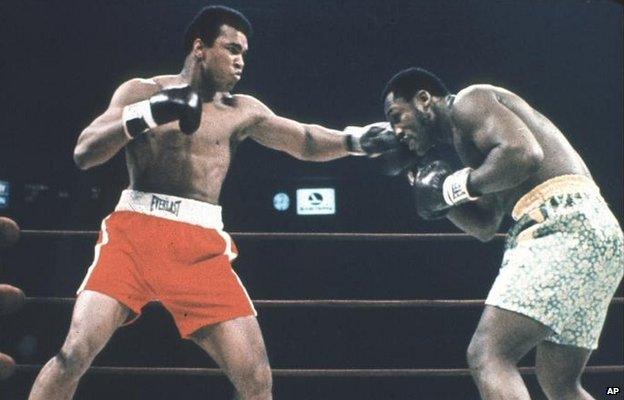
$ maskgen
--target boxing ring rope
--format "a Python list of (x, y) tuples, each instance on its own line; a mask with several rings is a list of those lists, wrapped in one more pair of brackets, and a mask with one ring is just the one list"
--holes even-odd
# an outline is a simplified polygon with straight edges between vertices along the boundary
[[(310, 378), (314, 377), (321, 378), (371, 378), (404, 377), (410, 378), (419, 377), (433, 377), (470, 376), (470, 370), (466, 368), (436, 369), (288, 369), (272, 368), (272, 376), (283, 378)], [(92, 367), (86, 373), (91, 374), (126, 375), (144, 375), (191, 376), (226, 376), (220, 369), (212, 368), (153, 367)], [(624, 372), (624, 365), (599, 365), (595, 366), (587, 366), (584, 371), (585, 374), (596, 374), (619, 373)], [(17, 365), (16, 369), (21, 372), (38, 372), (44, 365), (28, 365)], [(534, 367), (519, 367), (520, 373), (524, 375), (532, 375), (536, 372)]]
[[(324, 300), (253, 300), (254, 306), (267, 308), (278, 307), (290, 307), (363, 308), (394, 308), (403, 307), (407, 308), (424, 307), (465, 307), (484, 306), (485, 299), (429, 300), (422, 299), (414, 300), (347, 300), (328, 299)], [(398, 378), (470, 376), (470, 370), (466, 368), (459, 368), (437, 369), (432, 368), (422, 369), (288, 369), (272, 368), (273, 377), (286, 378), (381, 378), (389, 377)], [(88, 373), (93, 374), (128, 375), (206, 376), (224, 376), (223, 371), (214, 368), (154, 367), (97, 367), (89, 368)], [(624, 372), (624, 365), (598, 365), (585, 367), (584, 374), (597, 374), (620, 373)], [(58, 304), (65, 305), (74, 303), (75, 298), (35, 297), (30, 297), (26, 299), (29, 304)], [(38, 372), (44, 365), (16, 365), (17, 370), (21, 372)], [(520, 372), (525, 375), (535, 374), (535, 367), (520, 367)], [(624, 297), (615, 297), (610, 304), (624, 304)]]
[[(290, 307), (305, 308), (313, 307), (318, 308), (422, 308), (436, 308), (479, 307), (484, 305), (485, 299), (433, 299), (383, 300), (338, 299), (324, 299), (320, 300), (306, 299), (297, 299), (295, 300), (253, 300), (254, 306), (265, 308)], [(28, 297), (27, 302), (31, 304), (73, 304), (76, 298), (42, 297)], [(611, 300), (611, 305), (620, 304), (624, 304), (624, 297), (616, 297)]]
[[(450, 240), (461, 241), (478, 240), (469, 235), (461, 233), (412, 233), (408, 234), (402, 233), (321, 233), (299, 232), (288, 233), (286, 232), (227, 232), (233, 237), (237, 239), (266, 240), (308, 240), (325, 241), (329, 240), (352, 241), (428, 241)], [(21, 230), (22, 235), (26, 237), (41, 238), (91, 238), (97, 237), (99, 231), (63, 230)], [(496, 240), (504, 239), (506, 235), (502, 233), (498, 233), (495, 237)]]
[[(267, 308), (288, 307), (304, 308), (308, 307), (321, 308), (439, 308), (480, 307), (484, 305), (485, 299), (423, 299), (389, 300), (333, 299), (298, 299), (294, 300), (253, 300), (254, 306)], [(416, 233), (412, 234), (394, 233), (307, 233), (297, 232), (293, 233), (253, 232), (229, 232), (235, 239), (268, 240), (302, 240), (325, 241), (329, 240), (350, 241), (378, 241), (393, 242), (450, 240), (459, 241), (477, 240), (469, 235), (460, 233)], [(443, 377), (470, 376), (470, 370), (466, 368), (427, 369), (290, 369), (272, 368), (273, 377), (286, 378), (332, 378)], [(88, 374), (128, 375), (207, 376), (225, 376), (221, 369), (211, 368), (160, 367), (117, 367), (95, 366), (88, 369)], [(69, 230), (22, 230), (21, 234), (26, 237), (35, 238), (96, 238), (99, 231)], [(26, 301), (30, 304), (47, 304), (66, 305), (74, 303), (75, 298), (49, 297), (29, 297)], [(592, 374), (624, 373), (624, 365), (596, 365), (586, 367), (583, 373)], [(15, 367), (20, 372), (33, 373), (38, 372), (44, 365), (20, 364)], [(524, 375), (535, 374), (535, 367), (520, 367), (520, 372)], [(614, 297), (610, 305), (624, 305), (624, 297)], [(501, 240), (507, 236), (499, 232), (494, 239)]]

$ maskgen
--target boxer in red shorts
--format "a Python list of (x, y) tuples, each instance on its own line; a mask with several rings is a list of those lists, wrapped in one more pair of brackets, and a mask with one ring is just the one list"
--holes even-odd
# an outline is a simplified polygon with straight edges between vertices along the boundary
[(222, 185), (237, 147), (243, 140), (250, 138), (261, 144), (307, 161), (327, 161), (353, 154), (372, 156), (398, 147), (400, 143), (387, 124), (375, 124), (364, 127), (351, 127), (342, 132), (302, 123), (277, 116), (263, 104), (251, 96), (229, 94), (235, 84), (241, 79), (251, 26), (242, 14), (224, 6), (205, 7), (192, 21), (185, 34), (186, 58), (180, 74), (129, 80), (118, 87), (106, 111), (82, 131), (74, 151), (74, 159), (79, 168), (86, 169), (105, 163), (121, 150), (125, 150), (130, 186), (122, 194), (116, 210), (104, 220), (93, 262), (78, 293), (68, 334), (60, 352), (45, 365), (34, 383), (29, 400), (71, 399), (76, 390), (79, 380), (118, 327), (138, 316), (148, 301), (160, 301), (173, 317), (182, 337), (193, 340), (217, 362), (235, 386), (237, 398), (243, 400), (267, 400), (272, 398), (270, 367), (255, 311), (243, 286), (230, 265), (237, 251), (229, 236), (224, 232), (218, 201)]
[[(100, 237), (96, 246), (96, 256), (78, 293), (85, 290), (98, 292), (116, 299), (138, 316), (146, 303), (158, 299), (172, 315), (182, 337), (187, 338), (201, 327), (244, 316), (256, 315), (251, 301), (240, 280), (230, 264), (237, 256), (237, 250), (231, 238), (223, 229), (220, 206), (174, 196), (125, 190), (114, 212), (103, 221)], [(128, 232), (130, 226), (136, 233)]]

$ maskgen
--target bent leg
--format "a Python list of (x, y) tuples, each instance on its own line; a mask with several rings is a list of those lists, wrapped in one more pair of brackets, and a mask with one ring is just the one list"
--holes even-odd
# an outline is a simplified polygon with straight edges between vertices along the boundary
[(190, 338), (209, 354), (225, 372), (235, 387), (240, 400), (272, 400), (272, 380), (270, 367), (263, 339), (257, 320), (254, 316), (246, 316), (204, 327), (192, 334)]
[(538, 344), (536, 356), (536, 365), (537, 377), (540, 384), (545, 393), (550, 400), (592, 400), (595, 399), (583, 389), (580, 382), (580, 377), (590, 355), (591, 350), (573, 346), (561, 345), (546, 341)]
[(97, 292), (87, 290), (80, 293), (74, 307), (70, 329), (65, 341), (59, 353), (54, 357), (43, 367), (35, 381), (28, 400), (61, 400), (71, 399), (76, 390), (79, 380), (89, 367), (95, 357), (107, 343), (114, 332), (126, 319), (130, 315), (130, 310), (113, 298)]
[(491, 306), (486, 305), (480, 321), (468, 348), (467, 357), (472, 376), (479, 389), (482, 399), (487, 400), (501, 399), (510, 400), (526, 400), (530, 399), (527, 389), (517, 368), (517, 364), (521, 358), (547, 336), (552, 333), (551, 329), (528, 317), (517, 313)]

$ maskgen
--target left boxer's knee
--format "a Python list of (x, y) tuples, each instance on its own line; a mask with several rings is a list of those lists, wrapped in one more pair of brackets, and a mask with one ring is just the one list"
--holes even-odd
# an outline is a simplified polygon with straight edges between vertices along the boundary
[(255, 366), (251, 380), (251, 381), (258, 392), (270, 392), (272, 387), (272, 376), (271, 369), (268, 362), (263, 362)]
[(238, 376), (234, 379), (242, 384), (237, 388), (243, 399), (254, 398), (264, 395), (270, 396), (272, 389), (272, 378), (271, 369), (268, 361), (260, 361), (249, 365), (235, 372)]

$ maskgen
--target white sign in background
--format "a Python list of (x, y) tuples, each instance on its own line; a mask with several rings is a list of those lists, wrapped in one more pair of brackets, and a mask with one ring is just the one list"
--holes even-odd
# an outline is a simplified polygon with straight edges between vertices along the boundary
[(299, 215), (330, 215), (335, 214), (336, 210), (335, 201), (335, 189), (331, 188), (312, 188), (308, 189), (296, 189), (297, 213)]

